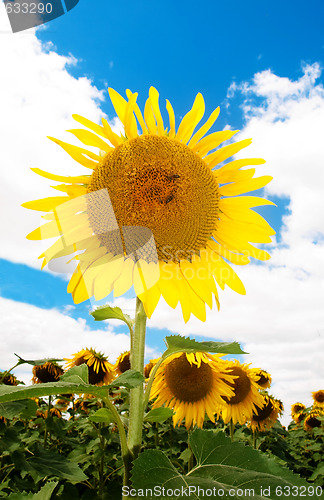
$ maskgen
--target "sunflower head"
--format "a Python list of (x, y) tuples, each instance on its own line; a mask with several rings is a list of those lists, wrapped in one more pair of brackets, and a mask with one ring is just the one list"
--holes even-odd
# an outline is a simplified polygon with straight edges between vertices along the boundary
[(324, 390), (319, 390), (311, 393), (314, 401), (314, 407), (320, 407), (324, 408)]
[(151, 398), (155, 400), (153, 406), (155, 408), (164, 405), (174, 410), (173, 423), (180, 425), (184, 419), (187, 430), (194, 424), (202, 428), (206, 413), (211, 421), (215, 422), (214, 416), (222, 402), (222, 397), (231, 397), (233, 392), (229, 385), (234, 379), (227, 373), (225, 365), (217, 356), (201, 352), (195, 353), (177, 353), (170, 356), (163, 361), (156, 372), (152, 387)]
[(158, 361), (160, 359), (158, 358), (151, 360), (144, 366), (144, 373), (145, 379), (148, 379), (150, 376), (152, 370)]
[(261, 369), (255, 369), (255, 371), (259, 378), (257, 383), (261, 389), (265, 389), (270, 388), (271, 383), (272, 379), (270, 374), (267, 372)]
[(62, 418), (62, 414), (60, 410), (58, 408), (54, 407), (51, 407), (49, 413), (47, 409), (44, 414), (44, 418), (48, 418), (48, 416), (56, 417), (58, 418)]
[(0, 384), (15, 386), (16, 386), (20, 383), (23, 383), (19, 381), (18, 381), (15, 375), (8, 373), (5, 376), (5, 372), (0, 372)]
[(256, 410), (253, 412), (251, 420), (249, 421), (249, 425), (253, 431), (264, 431), (270, 429), (274, 425), (277, 420), (279, 415), (283, 412), (283, 406), (281, 401), (277, 400), (271, 396), (267, 394), (262, 394), (264, 398), (264, 403), (262, 407), (256, 406)]
[(130, 351), (126, 351), (119, 356), (114, 367), (117, 374), (120, 375), (131, 368), (130, 361)]
[(237, 361), (231, 362), (227, 362), (228, 373), (233, 377), (233, 381), (231, 382), (226, 381), (233, 391), (233, 395), (230, 397), (222, 397), (223, 400), (221, 410), (222, 418), (225, 424), (232, 420), (234, 424), (237, 422), (242, 425), (251, 418), (254, 411), (256, 413), (258, 407), (262, 409), (264, 404), (264, 399), (258, 390), (259, 388), (258, 382), (259, 378), (254, 369), (250, 369), (248, 364), (241, 364)]
[(23, 204), (27, 208), (47, 212), (48, 223), (29, 234), (28, 239), (43, 239), (57, 236), (58, 240), (40, 256), (44, 266), (58, 257), (74, 254), (77, 265), (68, 287), (76, 304), (93, 296), (98, 301), (112, 292), (119, 297), (132, 286), (144, 305), (146, 313), (150, 317), (162, 296), (173, 309), (180, 303), (185, 321), (193, 314), (203, 321), (206, 316), (205, 305), (212, 307), (214, 298), (219, 308), (217, 285), (222, 289), (227, 285), (238, 293), (246, 293), (243, 284), (228, 263), (242, 265), (248, 264), (251, 257), (266, 261), (270, 254), (253, 246), (250, 242), (269, 243), (274, 232), (265, 220), (251, 208), (272, 203), (261, 198), (240, 195), (262, 188), (272, 179), (268, 176), (254, 177), (255, 169), (244, 167), (263, 164), (263, 159), (234, 160), (221, 165), (252, 142), (247, 139), (221, 147), (224, 142), (230, 140), (237, 131), (223, 130), (208, 134), (219, 113), (218, 107), (198, 130), (205, 110), (204, 98), (198, 93), (191, 109), (176, 128), (174, 110), (168, 100), (166, 106), (170, 123), (165, 127), (160, 109), (158, 91), (151, 86), (144, 110), (144, 117), (136, 102), (137, 94), (127, 90), (127, 101), (113, 89), (109, 90), (111, 100), (124, 129), (121, 135), (114, 133), (106, 119), (99, 125), (77, 114), (72, 117), (84, 127), (69, 131), (86, 146), (98, 148), (101, 154), (51, 138), (75, 160), (90, 170), (89, 175), (61, 176), (34, 169), (37, 174), (62, 183), (54, 188), (65, 194)]
[(61, 366), (53, 362), (47, 362), (41, 365), (34, 365), (32, 371), (33, 375), (32, 382), (35, 384), (41, 383), (54, 382), (58, 380), (63, 375), (64, 371)]
[(315, 428), (321, 427), (322, 423), (322, 422), (320, 418), (321, 414), (319, 411), (313, 410), (306, 417), (304, 421), (304, 430), (307, 431), (311, 431)]
[(299, 402), (297, 402), (291, 406), (291, 415), (295, 423), (297, 424), (301, 422), (305, 416), (305, 415), (304, 411), (306, 410), (306, 406), (303, 404)]
[(91, 348), (90, 349), (86, 348), (73, 355), (73, 358), (69, 359), (66, 359), (67, 363), (67, 369), (84, 364), (88, 366), (89, 379), (89, 383), (93, 385), (107, 385), (111, 383), (115, 376), (114, 366), (108, 362), (107, 357)]

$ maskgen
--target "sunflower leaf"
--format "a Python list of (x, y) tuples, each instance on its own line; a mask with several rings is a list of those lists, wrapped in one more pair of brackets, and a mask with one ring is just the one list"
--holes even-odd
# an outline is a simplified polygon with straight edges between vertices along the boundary
[(60, 377), (60, 381), (67, 382), (81, 384), (88, 384), (89, 382), (88, 369), (87, 363), (83, 363), (83, 364), (71, 368)]
[(110, 319), (118, 319), (126, 323), (130, 330), (132, 330), (134, 324), (134, 320), (128, 315), (123, 313), (123, 311), (118, 306), (112, 307), (108, 305), (104, 305), (99, 307), (90, 313), (96, 321), (100, 321)]
[(115, 422), (115, 419), (111, 411), (107, 408), (100, 408), (100, 409), (96, 411), (93, 415), (91, 415), (88, 417), (90, 421), (97, 422), (111, 423)]
[(169, 408), (163, 407), (159, 407), (161, 408), (156, 408), (151, 410), (145, 415), (144, 420), (144, 421), (152, 423), (155, 422), (161, 423), (165, 421), (173, 415), (173, 410)]
[(196, 460), (196, 466), (187, 474), (182, 476), (161, 450), (146, 450), (135, 460), (132, 472), (132, 484), (138, 495), (142, 495), (142, 491), (146, 493), (145, 498), (152, 500), (156, 497), (152, 494), (164, 489), (169, 499), (174, 500), (184, 497), (201, 500), (211, 496), (211, 491), (214, 497), (230, 497), (236, 499), (240, 499), (244, 497), (252, 497), (257, 500), (276, 499), (280, 496), (291, 499), (296, 498), (296, 491), (308, 488), (310, 484), (288, 469), (281, 466), (276, 462), (260, 452), (239, 442), (232, 442), (224, 433), (197, 429), (190, 435), (190, 445)]
[(111, 381), (110, 387), (115, 387), (115, 386), (119, 387), (122, 386), (128, 388), (126, 389), (131, 389), (136, 387), (144, 383), (145, 379), (143, 375), (141, 373), (134, 370), (127, 370), (118, 377), (112, 382)]
[(63, 361), (63, 359), (59, 358), (47, 358), (35, 360), (26, 360), (20, 357), (18, 354), (14, 353), (17, 358), (18, 356), (18, 365), (23, 364), (29, 364), (33, 366), (37, 366), (47, 363), (45, 362), (50, 362), (55, 363), (61, 361)]
[(162, 357), (165, 358), (175, 353), (180, 352), (185, 352), (189, 353), (200, 352), (219, 353), (226, 354), (246, 354), (241, 348), (237, 342), (216, 342), (210, 341), (198, 342), (194, 339), (190, 339), (189, 337), (184, 337), (180, 335), (167, 336), (165, 340), (167, 345), (167, 349), (164, 353)]

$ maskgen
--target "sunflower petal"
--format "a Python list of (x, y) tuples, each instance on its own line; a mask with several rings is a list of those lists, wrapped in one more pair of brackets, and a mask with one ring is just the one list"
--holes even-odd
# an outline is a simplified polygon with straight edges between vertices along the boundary
[(225, 185), (219, 188), (219, 193), (223, 196), (236, 196), (248, 192), (254, 191), (263, 187), (270, 182), (273, 178), (270, 176), (262, 176), (257, 178), (251, 179), (247, 181), (243, 181)]
[(205, 105), (203, 97), (201, 93), (198, 93), (193, 104), (192, 108), (183, 118), (179, 126), (178, 131), (176, 135), (176, 139), (185, 143), (187, 143), (192, 135), (195, 128), (202, 118), (204, 114), (205, 110)]
[(153, 87), (150, 87), (149, 92), (150, 101), (152, 106), (153, 112), (154, 113), (157, 125), (158, 134), (162, 136), (164, 135), (164, 126), (162, 117), (159, 106), (159, 94), (157, 90)]

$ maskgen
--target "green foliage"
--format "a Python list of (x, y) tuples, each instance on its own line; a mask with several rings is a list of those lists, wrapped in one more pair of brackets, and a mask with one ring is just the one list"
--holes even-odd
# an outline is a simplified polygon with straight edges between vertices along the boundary
[(122, 321), (128, 326), (131, 331), (134, 324), (134, 320), (128, 315), (123, 313), (123, 312), (118, 306), (112, 307), (108, 305), (104, 305), (99, 307), (90, 313), (96, 321), (100, 321), (110, 319), (117, 319)]
[[(170, 461), (166, 454), (158, 450), (148, 450), (143, 452), (135, 462), (132, 474), (133, 487), (138, 490), (153, 490), (157, 486), (171, 490), (179, 490), (191, 488), (192, 498), (201, 499), (206, 496), (206, 490), (220, 490), (233, 498), (242, 498), (242, 491), (253, 492), (254, 498), (277, 498), (277, 493), (279, 489), (292, 492), (284, 498), (294, 498), (293, 487), (308, 486), (306, 482), (287, 469), (280, 466), (274, 461), (257, 451), (238, 442), (234, 443), (221, 432), (206, 431), (197, 429), (190, 435), (190, 446), (196, 460), (196, 464), (185, 476), (178, 471)], [(176, 500), (180, 495), (172, 494), (167, 497)], [(262, 495), (267, 487), (271, 495)], [(153, 500), (154, 494), (145, 497)]]
[(195, 340), (188, 337), (184, 337), (179, 335), (173, 335), (171, 336), (167, 336), (165, 340), (166, 341), (167, 349), (164, 353), (162, 357), (165, 358), (175, 353), (180, 352), (185, 352), (189, 353), (200, 352), (218, 353), (227, 354), (247, 354), (241, 350), (240, 345), (236, 342), (226, 343), (228, 342), (214, 342), (210, 341), (206, 342), (198, 342)]

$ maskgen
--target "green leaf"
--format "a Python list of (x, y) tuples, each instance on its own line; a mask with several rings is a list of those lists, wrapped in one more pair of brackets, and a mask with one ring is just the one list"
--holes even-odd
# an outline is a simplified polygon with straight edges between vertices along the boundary
[(58, 482), (49, 481), (43, 486), (39, 492), (34, 495), (33, 499), (36, 500), (50, 500), (54, 491), (54, 490), (58, 484)]
[(19, 359), (19, 364), (29, 364), (33, 366), (36, 366), (44, 364), (47, 362), (50, 362), (55, 363), (61, 361), (63, 361), (63, 359), (57, 358), (47, 358), (35, 360), (25, 360), (15, 353), (14, 353)]
[(60, 377), (60, 380), (68, 383), (85, 384), (89, 384), (88, 367), (84, 362), (83, 364), (71, 368)]
[(143, 375), (141, 373), (134, 370), (127, 370), (111, 383), (109, 387), (116, 387), (122, 386), (128, 388), (126, 389), (131, 389), (136, 387), (143, 383), (144, 383), (145, 379)]
[(310, 478), (310, 480), (314, 480), (319, 476), (324, 476), (324, 464), (320, 464), (315, 470)]
[(104, 305), (99, 307), (95, 310), (90, 313), (96, 321), (100, 321), (110, 319), (118, 319), (126, 323), (130, 330), (132, 329), (134, 324), (134, 320), (128, 315), (123, 313), (123, 311), (118, 306), (112, 307), (108, 305)]
[(37, 407), (36, 401), (26, 399), (18, 401), (5, 403), (0, 403), (0, 415), (8, 419), (11, 419), (19, 416), (24, 419), (32, 418), (36, 413)]
[(100, 409), (96, 411), (93, 415), (91, 415), (88, 417), (90, 421), (97, 422), (111, 423), (115, 422), (114, 416), (110, 410), (106, 408), (100, 408)]
[(266, 499), (276, 499), (280, 496), (292, 499), (296, 498), (296, 488), (304, 487), (306, 492), (309, 484), (304, 480), (287, 469), (280, 466), (266, 455), (239, 442), (233, 442), (221, 432), (207, 431), (197, 429), (190, 435), (190, 445), (196, 460), (196, 466), (186, 475), (181, 475), (175, 468), (164, 453), (158, 450), (146, 450), (135, 460), (132, 475), (133, 486), (138, 492), (147, 490), (148, 494), (147, 499), (155, 500), (155, 496), (150, 496), (150, 488), (153, 495), (156, 486), (170, 491), (169, 499), (173, 500), (186, 497), (199, 500), (204, 500), (212, 490), (214, 497), (228, 497), (236, 499), (251, 497), (257, 500)]
[(228, 342), (215, 342), (211, 341), (203, 342), (198, 342), (195, 340), (188, 337), (184, 337), (180, 335), (174, 335), (166, 337), (167, 351), (165, 351), (162, 357), (165, 358), (172, 354), (179, 352), (186, 352), (190, 353), (199, 352), (220, 353), (225, 354), (247, 354), (242, 350), (237, 342), (226, 343)]
[(164, 407), (160, 407), (160, 408), (153, 409), (146, 414), (144, 418), (144, 421), (154, 423), (152, 422), (157, 422), (162, 423), (173, 415), (173, 410), (169, 408)]
[(53, 450), (47, 450), (40, 446), (37, 446), (35, 455), (27, 461), (30, 468), (36, 472), (40, 477), (53, 476), (73, 482), (78, 482), (86, 480), (87, 477), (76, 463), (71, 462), (62, 455)]

